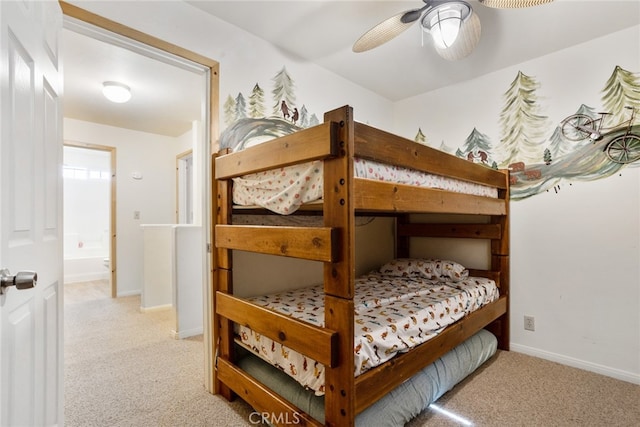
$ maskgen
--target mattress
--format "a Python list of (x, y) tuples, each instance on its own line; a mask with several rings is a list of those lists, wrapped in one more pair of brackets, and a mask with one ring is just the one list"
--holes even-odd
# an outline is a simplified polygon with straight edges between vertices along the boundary
[[(486, 278), (468, 277), (464, 280), (447, 282), (415, 276), (403, 277), (388, 275), (375, 271), (356, 279), (354, 303), (355, 307), (354, 376), (358, 375), (393, 358), (396, 354), (409, 350), (435, 336), (445, 328), (472, 311), (498, 299), (499, 291), (494, 281)], [(324, 394), (324, 366), (318, 362), (292, 350), (242, 325), (236, 325), (239, 342), (267, 362), (285, 372), (305, 387), (312, 390), (318, 395)], [(296, 318), (318, 326), (324, 326), (324, 297), (322, 285), (310, 287), (247, 299), (252, 303)]]
[[(355, 417), (355, 426), (397, 427), (403, 426), (461, 381), (492, 357), (497, 352), (497, 339), (489, 331), (481, 330), (458, 345), (431, 364), (427, 366)], [(240, 351), (238, 366), (262, 383), (315, 419), (324, 424), (325, 420), (324, 405), (324, 396), (317, 396), (310, 390), (303, 389), (298, 383), (278, 369), (270, 365), (254, 355)]]
[[(243, 206), (259, 206), (277, 213), (285, 215), (293, 213), (303, 204), (313, 202), (321, 199), (323, 195), (323, 161), (314, 161), (297, 165), (256, 173), (233, 179), (233, 200), (235, 204)], [(409, 169), (356, 158), (354, 162), (354, 176), (361, 178), (431, 188), (466, 194), (497, 198), (497, 189), (483, 185)]]

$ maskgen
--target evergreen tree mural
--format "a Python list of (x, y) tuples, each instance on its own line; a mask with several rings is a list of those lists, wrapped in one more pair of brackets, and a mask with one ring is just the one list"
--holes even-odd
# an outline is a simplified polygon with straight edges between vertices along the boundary
[(440, 151), (442, 151), (446, 153), (451, 153), (454, 151), (453, 148), (452, 148), (447, 145), (446, 145), (444, 140), (442, 140), (440, 145), (441, 146), (437, 147)]
[(226, 100), (223, 106), (224, 116), (225, 117), (224, 122), (227, 127), (237, 120), (236, 113), (236, 104), (234, 98), (228, 95)]
[(521, 161), (527, 163), (538, 163), (542, 157), (543, 147), (545, 140), (545, 133), (548, 126), (548, 117), (539, 114), (539, 106), (536, 91), (540, 85), (537, 81), (521, 72), (519, 72), (504, 96), (505, 106), (500, 115), (500, 124), (502, 132), (501, 146), (502, 162), (505, 166), (516, 161)]
[(265, 117), (264, 95), (264, 91), (260, 87), (258, 83), (256, 83), (249, 97), (249, 116), (252, 118), (261, 118)]
[(550, 156), (552, 155), (554, 158), (561, 157), (571, 152), (576, 146), (576, 142), (567, 140), (563, 135), (561, 125), (560, 125), (555, 128), (553, 133), (550, 138), (550, 143), (549, 147), (545, 149), (545, 152), (548, 151)]
[(308, 127), (316, 126), (317, 125), (321, 123), (316, 115), (317, 114), (312, 114), (311, 118), (310, 116)]
[[(605, 127), (628, 120), (630, 117), (631, 112), (624, 107), (629, 106), (640, 110), (640, 75), (637, 73), (633, 73), (623, 69), (619, 66), (616, 66), (612, 74), (606, 83), (605, 87), (602, 91), (603, 94), (602, 99), (605, 111), (613, 114), (606, 118)], [(640, 121), (640, 117), (636, 117), (636, 122)]]
[(309, 116), (308, 111), (304, 103), (300, 110), (300, 116), (299, 125), (302, 129), (308, 127), (309, 120)]
[(474, 156), (480, 156), (480, 160), (484, 163), (488, 163), (489, 156), (491, 152), (491, 146), (490, 141), (488, 136), (480, 132), (475, 128), (474, 128), (463, 144), (462, 152), (464, 153), (463, 157), (467, 158), (470, 152)]
[(244, 96), (240, 93), (239, 93), (235, 100), (235, 104), (236, 120), (242, 119), (247, 117), (246, 108), (246, 102)]
[(546, 165), (550, 165), (552, 161), (552, 157), (551, 152), (548, 148), (544, 150), (543, 157), (544, 162)]
[(288, 74), (284, 66), (276, 75), (273, 79), (274, 85), (272, 92), (274, 102), (273, 107), (273, 115), (278, 116), (282, 115), (281, 105), (283, 100), (291, 111), (296, 106), (296, 100), (294, 90), (295, 86), (293, 80)]
[(422, 131), (420, 127), (414, 139), (415, 142), (422, 144), (427, 145), (427, 139), (423, 132)]

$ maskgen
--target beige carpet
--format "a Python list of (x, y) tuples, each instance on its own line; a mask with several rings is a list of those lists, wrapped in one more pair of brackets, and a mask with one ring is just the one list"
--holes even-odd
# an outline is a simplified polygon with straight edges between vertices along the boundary
[[(171, 313), (167, 311), (143, 314), (139, 312), (140, 297), (110, 299), (106, 283), (71, 284), (65, 287), (65, 407), (66, 425), (73, 427), (110, 426), (160, 427), (251, 426), (249, 418), (252, 409), (241, 400), (231, 403), (205, 392), (203, 384), (204, 367), (202, 337), (177, 341), (170, 337)], [(640, 386), (513, 352), (499, 352), (493, 359), (439, 400), (437, 405), (463, 418), (457, 421), (430, 409), (409, 423), (409, 427), (428, 426), (640, 426)]]
[[(224, 399), (207, 393), (204, 388), (204, 368), (202, 335), (194, 339), (176, 340), (170, 337), (171, 311), (139, 313), (140, 298), (136, 296), (112, 299), (106, 294), (97, 298), (99, 283), (65, 285), (65, 425), (71, 427), (114, 426), (150, 427), (171, 426), (246, 426), (251, 409), (241, 401), (230, 404)], [(83, 294), (90, 296), (84, 300)]]

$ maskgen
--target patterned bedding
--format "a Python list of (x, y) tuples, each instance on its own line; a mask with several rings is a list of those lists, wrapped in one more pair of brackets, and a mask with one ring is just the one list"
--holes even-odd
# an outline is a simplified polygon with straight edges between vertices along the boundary
[[(417, 277), (399, 277), (373, 272), (356, 279), (355, 318), (355, 359), (354, 374), (357, 376), (403, 352), (435, 336), (446, 327), (464, 316), (499, 297), (499, 292), (494, 282), (489, 279), (472, 277), (456, 282), (444, 282)], [(288, 374), (305, 387), (315, 391), (318, 396), (324, 394), (324, 369), (323, 365), (243, 326), (236, 324), (236, 331), (242, 344), (265, 360)], [(252, 303), (278, 311), (318, 326), (323, 326), (324, 314), (322, 285), (251, 298)]]
[[(293, 213), (303, 204), (321, 199), (323, 192), (323, 161), (315, 161), (296, 165), (252, 174), (234, 179), (233, 194), (233, 203), (244, 206), (256, 205), (284, 215)], [(491, 187), (404, 168), (356, 158), (354, 162), (355, 177), (438, 189), (461, 193), (477, 195), (488, 197), (497, 197), (497, 190)]]

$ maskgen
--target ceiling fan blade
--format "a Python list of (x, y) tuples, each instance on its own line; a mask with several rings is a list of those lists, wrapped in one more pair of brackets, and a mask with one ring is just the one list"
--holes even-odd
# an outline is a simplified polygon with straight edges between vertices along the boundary
[(379, 46), (394, 38), (406, 30), (416, 22), (420, 15), (412, 21), (407, 22), (403, 22), (402, 18), (412, 10), (407, 12), (403, 12), (389, 18), (373, 27), (361, 36), (354, 44), (352, 50), (357, 53), (363, 52)]
[(404, 12), (402, 16), (401, 15), (401, 20), (402, 22), (407, 24), (412, 23), (418, 20), (421, 16), (423, 11), (428, 8), (431, 7), (431, 3), (429, 1), (425, 0), (426, 4), (422, 7), (418, 9), (415, 9)]
[(547, 3), (553, 2), (553, 0), (479, 0), (479, 2), (485, 6), (493, 8), (501, 8), (505, 9), (510, 8), (522, 8), (539, 5)]
[(480, 40), (481, 30), (480, 20), (476, 13), (472, 12), (468, 19), (463, 23), (459, 33), (454, 43), (447, 48), (439, 48), (438, 46), (434, 46), (437, 53), (443, 58), (450, 61), (459, 60), (469, 55), (475, 48)]

